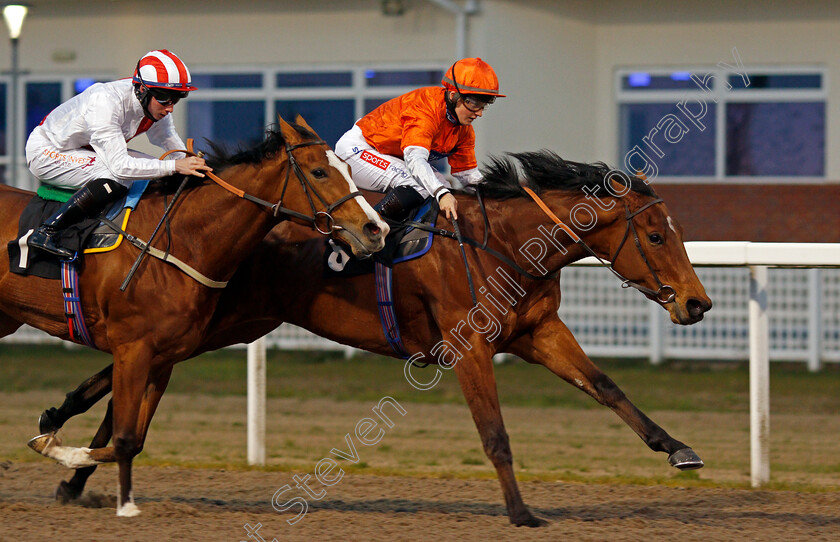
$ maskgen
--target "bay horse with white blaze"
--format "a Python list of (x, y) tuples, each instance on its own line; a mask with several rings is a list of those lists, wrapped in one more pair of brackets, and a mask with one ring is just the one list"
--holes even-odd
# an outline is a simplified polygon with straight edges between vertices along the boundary
[[(172, 210), (170, 223), (171, 237), (168, 247), (161, 247), (217, 282), (229, 280), (244, 259), (279, 221), (288, 219), (317, 228), (348, 243), (355, 253), (364, 256), (382, 249), (388, 228), (352, 184), (346, 166), (302, 120), (295, 127), (279, 118), (279, 131), (270, 131), (267, 138), (254, 149), (210, 162), (216, 173), (228, 183), (239, 198), (220, 187), (199, 181), (186, 189)], [(141, 450), (153, 415), (166, 388), (174, 364), (190, 357), (203, 340), (222, 290), (206, 287), (169, 264), (146, 258), (124, 292), (119, 287), (138, 254), (127, 242), (111, 253), (87, 255), (80, 277), (80, 291), (86, 326), (97, 349), (113, 354), (113, 447), (94, 450), (89, 453), (97, 461), (117, 461), (119, 469), (118, 515), (129, 516), (139, 513), (132, 496), (131, 463)], [(54, 280), (10, 273), (9, 257), (0, 258), (0, 336), (8, 335), (25, 323), (68, 341), (69, 335), (60, 284)], [(19, 216), (34, 194), (0, 185), (0, 243), (4, 246), (17, 237)], [(154, 184), (131, 218), (131, 234), (147, 240), (167, 203), (166, 184)], [(66, 463), (84, 465), (90, 456), (75, 450), (60, 450)]]
[[(456, 195), (464, 236), (482, 240), (487, 232), (486, 246), (498, 255), (474, 247), (467, 254), (483, 310), (473, 305), (457, 242), (439, 238), (424, 257), (397, 265), (393, 268), (396, 311), (407, 352), (425, 352), (424, 362), (447, 364), (456, 361), (454, 368), (487, 453), (500, 479), (510, 521), (517, 525), (543, 525), (525, 506), (514, 477), (512, 455), (499, 404), (492, 360), (494, 353), (507, 352), (544, 367), (615, 411), (652, 450), (668, 453), (670, 463), (681, 470), (703, 467), (703, 463), (690, 447), (672, 437), (634, 406), (616, 384), (592, 363), (558, 316), (561, 293), (558, 277), (560, 269), (592, 252), (610, 261), (614, 270), (669, 312), (673, 322), (686, 325), (700, 321), (712, 305), (686, 256), (680, 227), (650, 187), (636, 178), (624, 196), (603, 198), (600, 205), (591, 205), (598, 218), (588, 231), (577, 231), (583, 241), (545, 255), (540, 264), (546, 269), (545, 278), (519, 250), (552, 223), (523, 189), (513, 160), (496, 160), (486, 173), (481, 192), (486, 199), (487, 222), (475, 196)], [(384, 355), (395, 355), (382, 333), (373, 277), (329, 278), (322, 273), (324, 242), (293, 224), (277, 226), (238, 270), (221, 299), (197, 353), (257, 339), (287, 321), (335, 341)], [(606, 166), (566, 162), (550, 152), (512, 154), (519, 163), (525, 182), (556, 215), (567, 216), (608, 180)], [(110, 391), (110, 366), (70, 393), (61, 408), (46, 410), (41, 419), (42, 432), (57, 430), (70, 416), (84, 411)], [(57, 493), (64, 498), (77, 498), (95, 467), (77, 470), (70, 482), (61, 482)], [(110, 411), (90, 447), (106, 446), (110, 437)], [(498, 324), (491, 334), (477, 317), (482, 310)], [(420, 371), (406, 362), (404, 369), (417, 377)], [(506, 277), (512, 280), (503, 293), (498, 287)], [(438, 356), (428, 353), (443, 344)]]

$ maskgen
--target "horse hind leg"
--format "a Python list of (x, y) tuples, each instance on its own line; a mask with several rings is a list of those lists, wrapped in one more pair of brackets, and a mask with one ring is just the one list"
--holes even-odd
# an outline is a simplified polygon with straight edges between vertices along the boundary
[(492, 356), (488, 353), (482, 356), (477, 351), (475, 359), (461, 359), (455, 367), (462, 391), (466, 399), (482, 441), (485, 452), (495, 467), (502, 489), (510, 522), (517, 526), (541, 527), (548, 523), (534, 516), (525, 504), (520, 493), (513, 469), (513, 458), (508, 436), (502, 419), (492, 362)]
[[(61, 481), (55, 492), (55, 499), (64, 503), (77, 499), (82, 493), (89, 477), (93, 474), (96, 469), (96, 465), (76, 469), (74, 474), (69, 481)], [(104, 448), (111, 439), (113, 427), (113, 402), (109, 401), (105, 417), (102, 422), (89, 447), (92, 449)]]
[(703, 461), (690, 447), (672, 437), (637, 408), (626, 396), (622, 390), (587, 357), (568, 328), (558, 318), (547, 320), (532, 329), (530, 334), (522, 336), (530, 339), (520, 339), (511, 345), (510, 352), (521, 357), (531, 363), (543, 365), (558, 376), (587, 393), (600, 403), (612, 409), (647, 445), (650, 449), (667, 453), (669, 464), (681, 470), (699, 469), (704, 466)]
[(57, 408), (53, 407), (45, 410), (39, 418), (39, 430), (42, 435), (56, 432), (72, 417), (85, 412), (92, 406), (111, 392), (113, 364), (86, 380), (73, 391), (68, 393), (62, 405)]

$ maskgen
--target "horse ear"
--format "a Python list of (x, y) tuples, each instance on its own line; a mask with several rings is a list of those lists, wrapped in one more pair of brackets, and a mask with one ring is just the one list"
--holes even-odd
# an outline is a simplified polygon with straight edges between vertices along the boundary
[(296, 124), (305, 128), (313, 134), (317, 135), (317, 133), (304, 119), (300, 114), (298, 114), (295, 119)]
[(293, 127), (288, 123), (278, 114), (278, 124), (279, 124), (281, 133), (285, 141), (291, 145), (297, 144), (301, 142), (303, 138), (294, 127)]

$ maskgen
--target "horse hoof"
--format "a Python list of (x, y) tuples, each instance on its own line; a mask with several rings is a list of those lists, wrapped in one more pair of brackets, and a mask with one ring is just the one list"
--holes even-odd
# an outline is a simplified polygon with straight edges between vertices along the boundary
[(55, 500), (63, 504), (70, 502), (78, 498), (82, 493), (72, 488), (69, 483), (65, 481), (61, 481), (55, 491), (54, 496)]
[(701, 468), (704, 466), (704, 462), (700, 458), (691, 448), (685, 448), (675, 452), (669, 456), (668, 461), (672, 466), (681, 470), (693, 470)]
[(138, 516), (141, 512), (139, 508), (132, 502), (129, 502), (124, 505), (117, 508), (116, 516), (121, 517), (133, 517)]
[(55, 407), (48, 410), (45, 410), (40, 416), (38, 421), (40, 434), (54, 433), (60, 429), (60, 426), (56, 425), (52, 418), (51, 413), (55, 411)]
[(46, 455), (45, 452), (52, 446), (60, 445), (60, 439), (53, 433), (49, 433), (45, 434), (42, 434), (29, 440), (26, 444), (36, 452), (42, 455)]
[(548, 522), (533, 515), (529, 513), (527, 515), (521, 518), (515, 519), (511, 518), (511, 523), (518, 527), (522, 527), (522, 526), (535, 528), (538, 527), (543, 527), (548, 525)]

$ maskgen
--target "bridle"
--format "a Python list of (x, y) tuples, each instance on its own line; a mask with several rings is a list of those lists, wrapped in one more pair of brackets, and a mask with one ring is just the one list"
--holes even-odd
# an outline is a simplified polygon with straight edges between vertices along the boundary
[[(337, 226), (331, 213), (341, 205), (358, 196), (362, 196), (361, 192), (357, 190), (342, 197), (332, 203), (328, 203), (311, 183), (298, 164), (292, 151), (299, 148), (316, 145), (328, 146), (324, 140), (318, 140), (294, 145), (285, 144), (289, 165), (286, 170), (283, 189), (278, 203), (272, 206), (275, 216), (285, 215), (311, 222), (316, 231), (324, 235), (328, 235), (334, 231), (343, 230), (342, 226)], [(312, 212), (312, 217), (302, 214), (282, 206), (283, 199), (290, 179), (290, 174), (293, 169), (306, 195)], [(325, 210), (318, 212), (312, 197), (313, 193)], [(319, 224), (319, 219), (325, 220), (323, 229)]]
[[(662, 304), (673, 302), (676, 295), (674, 288), (672, 286), (663, 284), (652, 266), (649, 262), (643, 249), (634, 223), (632, 219), (653, 205), (664, 202), (661, 198), (650, 201), (635, 211), (631, 213), (629, 206), (624, 201), (626, 225), (625, 233), (619, 246), (613, 255), (611, 259), (610, 269), (622, 280), (622, 287), (632, 287), (654, 298)], [(631, 231), (632, 231), (634, 242), (642, 259), (648, 268), (658, 287), (658, 290), (652, 290), (637, 283), (629, 280), (625, 278), (614, 269), (613, 265), (628, 238)]]
[[(551, 219), (588, 253), (610, 269), (612, 273), (622, 281), (622, 287), (632, 287), (653, 298), (661, 304), (673, 303), (677, 294), (672, 286), (663, 284), (647, 258), (640, 241), (633, 219), (635, 217), (654, 205), (664, 202), (661, 198), (650, 201), (635, 211), (631, 212), (629, 206), (624, 201), (626, 226), (625, 232), (621, 242), (612, 257), (609, 263), (605, 261), (599, 256), (568, 226), (559, 219), (537, 195), (531, 188), (522, 186), (525, 191)], [(614, 263), (625, 244), (631, 231), (636, 246), (642, 259), (646, 265), (659, 289), (655, 290), (646, 287), (625, 277), (614, 268)]]
[[(248, 193), (231, 185), (212, 172), (204, 173), (214, 182), (238, 197), (248, 200), (268, 208), (275, 217), (282, 216), (296, 218), (311, 223), (315, 230), (324, 235), (328, 235), (335, 231), (344, 230), (341, 226), (336, 225), (331, 213), (341, 205), (358, 196), (362, 196), (360, 191), (351, 192), (332, 203), (328, 203), (325, 198), (321, 195), (302, 170), (295, 158), (293, 151), (300, 148), (318, 145), (327, 146), (327, 142), (320, 140), (299, 143), (294, 145), (284, 142), (285, 148), (289, 163), (286, 172), (280, 197), (278, 203), (271, 203)], [(306, 215), (282, 206), (283, 200), (291, 178), (292, 169), (299, 181), (307, 197), (312, 214)], [(190, 156), (198, 156), (192, 149), (193, 140), (188, 140), (187, 151), (169, 151), (173, 152), (183, 152)], [(320, 211), (317, 210), (313, 195), (325, 209)]]

